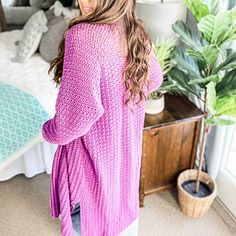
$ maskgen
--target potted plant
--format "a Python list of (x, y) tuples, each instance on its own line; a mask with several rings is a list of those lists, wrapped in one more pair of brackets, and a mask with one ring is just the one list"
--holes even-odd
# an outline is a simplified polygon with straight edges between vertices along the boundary
[(217, 189), (216, 184), (207, 173), (203, 172), (202, 168), (205, 148), (207, 135), (212, 125), (217, 125), (221, 126), (234, 124), (236, 121), (236, 53), (231, 47), (232, 43), (236, 38), (236, 7), (231, 10), (225, 11), (221, 11), (218, 0), (213, 0), (208, 4), (202, 0), (185, 0), (186, 5), (196, 19), (199, 32), (195, 33), (182, 21), (177, 21), (173, 26), (173, 30), (183, 44), (183, 47), (179, 47), (174, 50), (174, 64), (169, 74), (170, 78), (180, 87), (179, 92), (185, 95), (194, 94), (202, 102), (204, 115), (203, 122), (203, 130), (198, 169), (186, 170), (179, 175), (177, 182), (179, 201), (181, 209), (187, 216), (194, 217), (200, 217), (206, 214), (212, 203), (216, 195)]
[(163, 73), (164, 81), (159, 89), (155, 91), (148, 95), (148, 98), (145, 111), (148, 114), (155, 114), (159, 113), (163, 111), (165, 106), (164, 94), (167, 93), (172, 93), (175, 87), (174, 84), (169, 82), (168, 79), (168, 72), (170, 71), (171, 67), (171, 62), (172, 52), (174, 48), (175, 44), (175, 40), (173, 39), (163, 40), (165, 39), (157, 39), (156, 43), (153, 46), (154, 51), (156, 56), (157, 56), (159, 63)]

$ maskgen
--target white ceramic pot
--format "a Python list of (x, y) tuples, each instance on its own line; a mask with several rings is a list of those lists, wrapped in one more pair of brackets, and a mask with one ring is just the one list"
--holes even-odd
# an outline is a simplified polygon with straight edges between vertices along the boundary
[(157, 99), (153, 100), (155, 99), (148, 99), (146, 104), (145, 113), (150, 114), (157, 114), (163, 111), (165, 106), (164, 94), (163, 96), (162, 94), (161, 98)]

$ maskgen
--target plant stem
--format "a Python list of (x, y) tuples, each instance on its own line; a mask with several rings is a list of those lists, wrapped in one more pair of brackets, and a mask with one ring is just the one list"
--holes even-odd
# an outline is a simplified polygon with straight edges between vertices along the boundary
[[(200, 185), (200, 177), (202, 170), (203, 163), (205, 150), (206, 144), (207, 135), (209, 131), (209, 126), (204, 123), (204, 126), (203, 138), (201, 146), (199, 162), (198, 170), (197, 174), (196, 183), (196, 190), (195, 188), (196, 193), (198, 193)], [(202, 121), (204, 122), (204, 120)]]
[(203, 127), (203, 137), (200, 150), (199, 164), (198, 169), (196, 180), (196, 187), (195, 192), (198, 193), (200, 185), (200, 178), (202, 170), (203, 163), (205, 150), (206, 144), (207, 135), (209, 131), (209, 126), (205, 123), (205, 119), (208, 117), (207, 108), (207, 90), (205, 90), (204, 103), (204, 110)]

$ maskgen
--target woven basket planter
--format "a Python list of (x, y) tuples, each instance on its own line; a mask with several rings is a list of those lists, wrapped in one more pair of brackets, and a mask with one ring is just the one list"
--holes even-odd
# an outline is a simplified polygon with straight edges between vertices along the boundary
[(177, 182), (178, 194), (179, 204), (181, 209), (184, 214), (192, 218), (198, 218), (204, 216), (208, 211), (213, 201), (216, 196), (217, 190), (216, 184), (207, 173), (203, 172), (202, 172), (200, 177), (200, 181), (208, 185), (208, 186), (212, 192), (209, 196), (202, 198), (200, 198), (193, 196), (187, 192), (183, 189), (182, 185), (185, 181), (192, 180), (196, 180), (197, 174), (197, 170), (193, 169), (189, 169), (191, 170), (186, 170), (181, 173), (178, 178)]

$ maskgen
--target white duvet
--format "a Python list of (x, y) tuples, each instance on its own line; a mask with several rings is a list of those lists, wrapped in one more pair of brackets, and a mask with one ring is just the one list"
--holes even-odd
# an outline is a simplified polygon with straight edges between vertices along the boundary
[(48, 76), (49, 63), (42, 59), (39, 53), (34, 54), (32, 57), (23, 63), (12, 62), (11, 59), (15, 55), (17, 47), (14, 42), (20, 39), (23, 33), (23, 30), (13, 30), (0, 33), (0, 81), (13, 85), (21, 89), (35, 97), (39, 102), (48, 114), (52, 117), (55, 112), (55, 104), (58, 91), (58, 88), (56, 88), (55, 84), (52, 80), (52, 75)]

